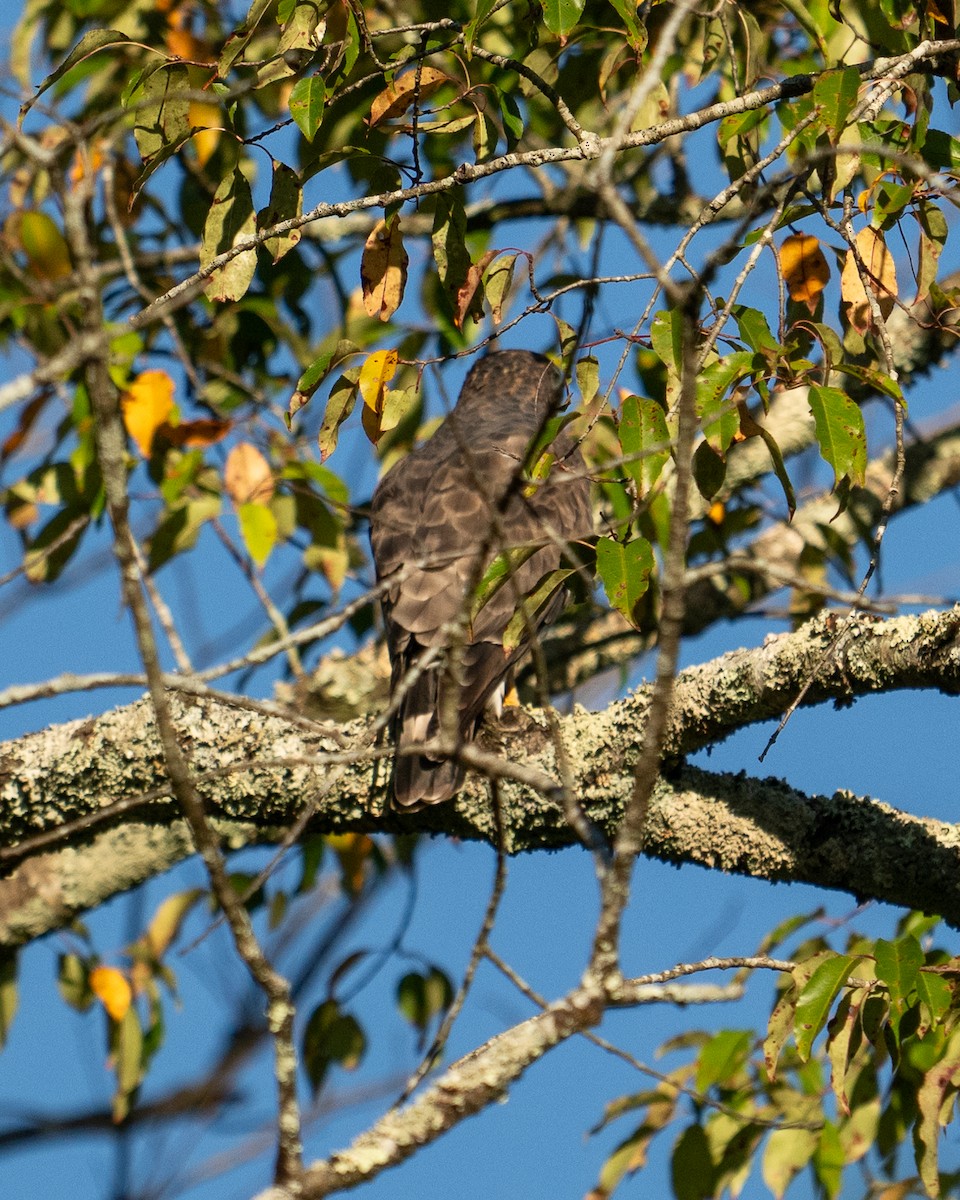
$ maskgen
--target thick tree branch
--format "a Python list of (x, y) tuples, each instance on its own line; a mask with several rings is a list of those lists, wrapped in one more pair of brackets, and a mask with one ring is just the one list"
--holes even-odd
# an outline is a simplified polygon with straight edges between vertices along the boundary
[[(721, 741), (737, 728), (780, 716), (830, 638), (828, 616), (753, 650), (737, 651), (678, 675), (673, 719), (665, 748), (678, 770), (659, 784), (651, 804), (647, 853), (674, 862), (691, 862), (768, 879), (801, 881), (936, 912), (960, 926), (960, 884), (956, 877), (957, 832), (951, 826), (902, 814), (873, 801), (839, 793), (830, 799), (806, 797), (776, 780), (759, 781), (679, 768), (682, 755)], [(193, 852), (189, 836), (172, 803), (161, 798), (167, 780), (148, 705), (140, 702), (93, 720), (66, 725), (0, 745), (0, 864), (8, 869), (0, 884), (0, 945), (15, 946), (61, 926), (75, 914), (168, 868)], [(192, 766), (219, 836), (227, 847), (280, 840), (286, 827), (321, 794), (310, 828), (326, 831), (426, 831), (497, 843), (485, 783), (473, 776), (457, 803), (402, 817), (378, 811), (384, 793), (377, 764), (389, 748), (370, 749), (366, 721), (344, 726), (343, 739), (306, 732), (283, 721), (204, 700), (173, 703), (179, 730), (190, 743)], [(861, 617), (840, 661), (825, 670), (807, 699), (810, 704), (905, 688), (960, 692), (960, 607), (947, 612), (882, 621)], [(612, 837), (630, 792), (650, 691), (644, 688), (598, 714), (578, 710), (561, 723), (579, 800), (590, 818)], [(575, 840), (558, 804), (508, 777), (501, 784), (506, 849), (511, 852), (569, 846)], [(487, 730), (485, 760), (556, 777), (550, 733), (534, 714), (517, 713), (512, 730), (506, 724)], [(107, 820), (56, 849), (18, 855), (17, 843), (102, 809)], [(160, 798), (131, 811), (130, 800), (159, 789)], [(128, 808), (111, 823), (110, 805), (122, 799)]]

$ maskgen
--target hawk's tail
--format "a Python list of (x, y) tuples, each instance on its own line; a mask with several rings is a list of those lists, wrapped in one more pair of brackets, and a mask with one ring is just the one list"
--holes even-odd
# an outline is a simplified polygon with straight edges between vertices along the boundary
[(411, 685), (402, 700), (394, 721), (394, 735), (397, 752), (394, 760), (393, 783), (393, 804), (402, 811), (414, 812), (425, 806), (449, 800), (464, 782), (465, 769), (454, 760), (432, 757), (426, 754), (404, 753), (406, 748), (428, 742), (437, 735), (439, 728), (438, 714), (441, 673), (440, 669), (428, 669)]

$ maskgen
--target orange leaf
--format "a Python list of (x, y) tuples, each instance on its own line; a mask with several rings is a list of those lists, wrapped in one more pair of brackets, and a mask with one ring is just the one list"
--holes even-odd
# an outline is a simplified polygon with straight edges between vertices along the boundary
[(816, 238), (805, 233), (788, 236), (780, 249), (780, 261), (784, 279), (790, 298), (795, 301), (805, 303), (811, 313), (815, 312), (820, 297), (829, 278), (829, 266)]
[(100, 1000), (111, 1019), (118, 1022), (123, 1019), (130, 1007), (132, 1000), (132, 991), (128, 981), (121, 971), (114, 967), (100, 966), (91, 971), (89, 978), (90, 988)]
[(166, 423), (174, 408), (173, 398), (174, 380), (163, 370), (150, 370), (142, 373), (135, 379), (121, 400), (124, 425), (145, 458), (149, 457), (155, 435), (160, 426)]
[[(867, 225), (856, 237), (855, 246), (863, 263), (866, 285), (874, 295), (883, 318), (888, 317), (894, 306), (898, 288), (893, 258), (886, 246), (882, 232)], [(865, 334), (874, 328), (873, 312), (865, 285), (852, 248), (847, 252), (841, 277), (841, 291), (844, 313), (849, 323), (858, 333)]]
[(364, 308), (368, 315), (384, 321), (388, 321), (401, 303), (407, 276), (408, 257), (402, 242), (399, 214), (395, 214), (389, 221), (379, 221), (367, 239), (362, 256), (360, 272)]
[(229, 452), (224, 471), (224, 486), (231, 499), (238, 504), (256, 503), (265, 504), (274, 496), (273, 472), (265, 456), (252, 443), (239, 443)]
[(445, 82), (453, 82), (450, 76), (434, 67), (423, 66), (418, 73), (415, 68), (406, 72), (375, 97), (367, 122), (371, 128), (383, 121), (400, 116), (416, 101), (421, 101), (431, 97)]

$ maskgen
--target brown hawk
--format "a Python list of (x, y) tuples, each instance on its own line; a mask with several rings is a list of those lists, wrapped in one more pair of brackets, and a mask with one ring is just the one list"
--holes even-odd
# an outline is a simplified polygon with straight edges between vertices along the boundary
[[(466, 771), (459, 763), (438, 755), (401, 753), (407, 747), (427, 743), (441, 733), (441, 713), (454, 714), (461, 740), (473, 740), (488, 702), (499, 704), (506, 675), (529, 646), (526, 639), (507, 653), (503, 636), (521, 597), (533, 591), (542, 577), (560, 566), (565, 543), (589, 536), (593, 528), (588, 482), (580, 452), (571, 436), (561, 431), (549, 447), (555, 459), (547, 477), (535, 486), (523, 475), (531, 446), (565, 400), (562, 375), (545, 357), (525, 351), (499, 351), (480, 359), (469, 372), (455, 407), (428, 441), (396, 464), (376, 487), (371, 506), (371, 541), (378, 579), (388, 585), (382, 596), (396, 710), (392, 725), (397, 749), (393, 777), (394, 805), (408, 811), (451, 798), (461, 785)], [(468, 621), (471, 599), (488, 566), (502, 550), (544, 544), (513, 569), (512, 577)], [(532, 619), (536, 628), (556, 618), (566, 600), (562, 588)], [(430, 664), (416, 670), (425, 653)], [(452, 641), (456, 650), (443, 659)]]

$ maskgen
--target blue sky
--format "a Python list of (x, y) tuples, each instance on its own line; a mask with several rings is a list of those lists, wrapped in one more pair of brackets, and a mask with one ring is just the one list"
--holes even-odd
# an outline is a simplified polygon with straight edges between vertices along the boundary
[[(400, 1168), (357, 1190), (363, 1200), (452, 1194), (460, 1200), (499, 1200), (582, 1195), (594, 1184), (604, 1157), (630, 1128), (626, 1121), (592, 1140), (585, 1135), (613, 1096), (647, 1087), (647, 1080), (578, 1038), (532, 1068), (503, 1105), (474, 1118)], [(756, 762), (771, 728), (748, 729), (713, 752), (705, 766), (782, 776), (801, 790), (826, 793), (841, 785), (917, 814), (954, 820), (957, 812), (956, 701), (946, 696), (907, 694), (859, 701), (850, 710), (798, 712), (761, 769)], [(226, 1200), (251, 1195), (269, 1181), (270, 1150), (210, 1178), (200, 1175), (213, 1154), (233, 1155), (259, 1130), (269, 1130), (273, 1101), (268, 1055), (261, 1054), (239, 1078), (250, 1106), (213, 1127), (198, 1119), (181, 1122), (159, 1135), (134, 1135), (121, 1150), (111, 1135), (75, 1136), (0, 1152), (3, 1200), (41, 1200), (62, 1194), (66, 1179), (75, 1200), (109, 1200), (123, 1178), (140, 1187), (185, 1175), (189, 1200)], [(460, 977), (489, 895), (494, 862), (490, 849), (438, 839), (425, 848), (419, 860), (412, 918), (403, 938), (404, 955), (390, 962), (354, 1001), (372, 1042), (368, 1059), (356, 1074), (335, 1073), (332, 1090), (349, 1097), (368, 1089), (377, 1095), (316, 1122), (308, 1131), (307, 1154), (316, 1157), (343, 1145), (381, 1112), (397, 1090), (382, 1081), (405, 1075), (417, 1062), (414, 1034), (396, 1015), (392, 989), (420, 955)], [(625, 967), (631, 974), (660, 969), (709, 953), (747, 954), (781, 918), (824, 905), (830, 918), (843, 918), (855, 908), (852, 898), (800, 886), (785, 887), (642, 860), (625, 929)], [(133, 641), (102, 532), (91, 537), (84, 559), (47, 590), (17, 583), (0, 591), (0, 686), (76, 671), (136, 669)], [(52, 1114), (107, 1106), (113, 1085), (105, 1061), (102, 1013), (75, 1014), (61, 1002), (55, 985), (57, 957), (76, 943), (62, 932), (29, 947), (21, 958), (21, 1010), (0, 1061), (0, 1131), (15, 1113)], [(553, 998), (575, 983), (584, 964), (598, 905), (591, 858), (573, 850), (513, 860), (492, 946), (538, 991)], [(145, 1103), (188, 1078), (217, 1054), (222, 1015), (247, 984), (221, 929), (189, 954), (172, 958), (183, 1004), (167, 1006), (167, 1041), (142, 1092)], [(947, 496), (894, 522), (886, 541), (882, 583), (889, 590), (960, 596), (960, 524), (954, 499)], [(159, 579), (172, 602), (188, 611), (191, 646), (202, 646), (250, 616), (250, 595), (210, 540)], [(759, 978), (739, 1004), (701, 1011), (652, 1008), (612, 1016), (601, 1031), (649, 1063), (662, 1040), (686, 1028), (763, 1027), (771, 1002), (772, 980)], [(194, 860), (131, 896), (120, 898), (89, 917), (90, 937), (106, 961), (114, 961), (165, 895), (204, 881)], [(532, 1011), (528, 1002), (485, 964), (453, 1034), (448, 1057), (455, 1057)], [(0, 737), (10, 737), (127, 701), (131, 694), (91, 693), (0, 711)], [(376, 898), (338, 953), (389, 945), (407, 900), (407, 886), (400, 881)], [(715, 629), (685, 647), (684, 662), (702, 661), (784, 626), (758, 619)], [(930, 419), (953, 399), (940, 369), (911, 392), (911, 416)], [(623, 1196), (666, 1195), (669, 1134), (642, 1177), (624, 1187)], [(876, 905), (856, 920), (868, 932), (889, 934), (898, 914)], [(0, 525), (0, 575), (17, 562), (17, 541)], [(528, 326), (511, 344), (537, 344), (543, 330)], [(185, 941), (202, 932), (208, 918), (197, 912), (189, 922)], [(15, 357), (0, 365), (0, 382), (24, 367)], [(256, 694), (269, 695), (272, 678), (266, 672), (256, 679)], [(744, 1192), (746, 1200), (767, 1194), (755, 1177)], [(246, 853), (239, 867), (261, 864), (264, 854)], [(323, 996), (316, 987), (303, 1001), (306, 1011)], [(809, 1184), (800, 1180), (790, 1195), (810, 1195)], [(956, 1133), (948, 1133), (946, 1156), (956, 1149)], [(947, 932), (941, 939), (956, 952), (956, 936)], [(347, 442), (341, 455), (363, 453)], [(619, 292), (610, 305), (630, 306)]]

